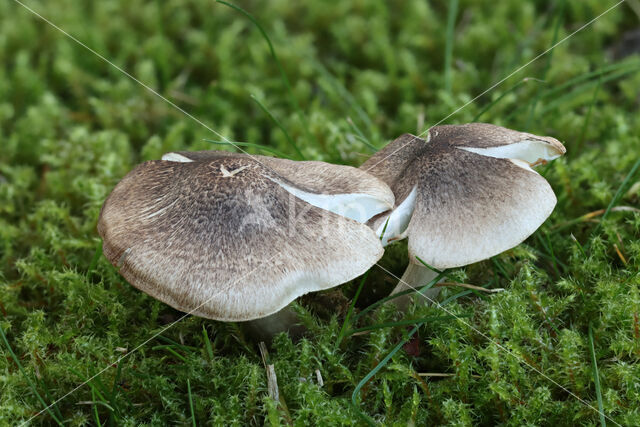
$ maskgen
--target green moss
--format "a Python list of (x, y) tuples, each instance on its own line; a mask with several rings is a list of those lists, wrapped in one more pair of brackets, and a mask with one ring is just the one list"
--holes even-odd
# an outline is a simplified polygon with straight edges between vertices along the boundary
[[(427, 424), (592, 425), (600, 422), (588, 332), (590, 323), (606, 422), (640, 426), (640, 213), (632, 210), (612, 210), (602, 224), (597, 223), (618, 192), (617, 206), (636, 208), (640, 205), (639, 173), (619, 190), (640, 155), (640, 125), (637, 94), (640, 60), (637, 55), (614, 61), (606, 55), (638, 21), (623, 4), (487, 94), (446, 119), (450, 123), (469, 122), (481, 112), (481, 120), (536, 133), (553, 135), (566, 143), (569, 154), (541, 170), (558, 195), (558, 207), (544, 226), (522, 245), (490, 260), (451, 272), (457, 281), (507, 290), (489, 295), (467, 292), (445, 307), (462, 318), (424, 324), (410, 345), (402, 348), (359, 390), (358, 407), (351, 405), (352, 394), (366, 375), (408, 335), (405, 327), (382, 328), (346, 337), (336, 346), (346, 310), (328, 315), (314, 309), (311, 298), (298, 307), (310, 333), (296, 344), (283, 334), (275, 338), (271, 351), (282, 402), (268, 398), (265, 369), (255, 344), (238, 326), (188, 317), (149, 342), (145, 341), (183, 315), (132, 288), (102, 256), (93, 262), (99, 240), (95, 228), (100, 206), (112, 188), (135, 164), (173, 150), (221, 148), (203, 140), (219, 138), (12, 1), (0, 3), (0, 326), (8, 340), (0, 342), (0, 426), (26, 420), (88, 379), (93, 379), (34, 420), (33, 424), (106, 425), (143, 425), (192, 424), (191, 405), (198, 425), (258, 425), (263, 424), (360, 425), (366, 416), (385, 425)], [(282, 125), (305, 158), (355, 165), (402, 132), (420, 133), (552, 45), (556, 21), (560, 40), (610, 6), (595, 0), (576, 2), (460, 2), (452, 36), (446, 32), (449, 1), (397, 3), (348, 1), (336, 3), (240, 2), (268, 32), (292, 89), (289, 93), (261, 33), (237, 11), (209, 1), (161, 2), (138, 0), (83, 3), (62, 0), (28, 5), (232, 141), (259, 143), (296, 157), (295, 147), (250, 96), (255, 96)], [(355, 310), (360, 310), (379, 299), (394, 283), (380, 268), (372, 269)], [(403, 243), (390, 247), (381, 265), (400, 276), (407, 258)], [(358, 317), (355, 328), (400, 320), (391, 306)], [(435, 308), (415, 306), (408, 315), (415, 319), (446, 314)], [(340, 288), (346, 296), (353, 297), (358, 281)], [(444, 65), (447, 41), (453, 47), (450, 67)], [(447, 288), (443, 297), (455, 296), (461, 290)], [(302, 118), (291, 101), (291, 92), (301, 107)]]

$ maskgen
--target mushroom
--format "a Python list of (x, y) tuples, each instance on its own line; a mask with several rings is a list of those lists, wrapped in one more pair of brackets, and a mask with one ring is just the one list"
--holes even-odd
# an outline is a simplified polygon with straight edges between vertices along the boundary
[[(298, 162), (262, 156), (252, 156), (219, 151), (167, 153), (162, 160), (141, 163), (120, 181), (103, 204), (97, 228), (104, 241), (104, 254), (129, 283), (153, 297), (179, 310), (207, 318), (223, 321), (246, 321), (274, 315), (299, 296), (339, 285), (361, 275), (383, 255), (383, 246), (374, 231), (364, 223), (373, 216), (391, 208), (394, 203), (393, 194), (385, 183), (359, 169), (313, 161)], [(281, 329), (291, 321), (291, 312), (271, 317), (271, 325)]]
[[(429, 129), (427, 140), (408, 134), (402, 135), (361, 165), (361, 169), (381, 179), (391, 187), (396, 199), (396, 205), (392, 212), (379, 215), (369, 222), (379, 236), (384, 228), (383, 245), (408, 237), (410, 263), (393, 294), (412, 287), (425, 285), (435, 278), (437, 273), (424, 266), (420, 260), (437, 269), (455, 268), (486, 259), (518, 245), (534, 232), (551, 213), (556, 203), (556, 198), (548, 182), (531, 168), (557, 158), (567, 151), (555, 138), (538, 136), (484, 123), (473, 123), (462, 125), (442, 125)], [(437, 290), (429, 290), (429, 300), (437, 294)], [(408, 297), (398, 303), (406, 306)]]

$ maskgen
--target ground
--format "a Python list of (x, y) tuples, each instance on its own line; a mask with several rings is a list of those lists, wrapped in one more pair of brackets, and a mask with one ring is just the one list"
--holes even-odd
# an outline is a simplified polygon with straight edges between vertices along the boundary
[[(0, 424), (65, 425), (251, 425), (270, 424), (325, 425), (395, 424), (508, 425), (640, 425), (640, 213), (640, 113), (639, 2), (585, 1), (443, 1), (239, 2), (267, 32), (277, 56), (276, 60), (259, 28), (242, 12), (211, 0), (54, 2), (5, 0), (0, 7)], [(557, 208), (544, 225), (521, 245), (487, 261), (449, 272), (452, 280), (505, 291), (492, 294), (447, 287), (444, 305), (458, 320), (436, 307), (415, 306), (402, 318), (389, 303), (359, 314), (393, 287), (395, 279), (376, 266), (370, 271), (349, 322), (340, 334), (360, 279), (323, 295), (305, 298), (296, 305), (309, 331), (299, 342), (279, 334), (269, 350), (282, 400), (276, 402), (267, 394), (267, 373), (255, 341), (238, 325), (188, 317), (159, 334), (182, 314), (132, 288), (100, 254), (96, 223), (101, 205), (115, 184), (137, 164), (172, 150), (235, 149), (206, 140), (248, 142), (248, 152), (320, 160), (357, 166), (390, 140), (405, 132), (418, 134), (438, 123), (482, 121), (558, 138), (567, 145), (567, 155), (540, 169), (558, 196)], [(405, 242), (390, 246), (381, 264), (398, 276), (407, 264)], [(406, 325), (393, 324), (403, 319), (425, 319)], [(421, 325), (411, 338), (414, 323)]]

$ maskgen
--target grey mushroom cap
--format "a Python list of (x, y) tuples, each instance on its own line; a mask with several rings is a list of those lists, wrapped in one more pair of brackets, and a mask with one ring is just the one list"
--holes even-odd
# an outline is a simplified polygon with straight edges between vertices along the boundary
[(551, 213), (556, 203), (554, 192), (546, 180), (530, 167), (551, 160), (565, 153), (565, 147), (554, 138), (538, 136), (483, 123), (431, 127), (427, 141), (407, 133), (393, 141), (362, 165), (361, 169), (385, 181), (392, 189), (396, 197), (396, 206), (391, 214), (379, 215), (369, 223), (379, 233), (387, 225), (383, 242), (408, 237), (409, 254), (414, 263), (418, 257), (431, 266), (442, 269), (462, 266), (494, 256), (519, 244), (535, 231)]
[[(243, 321), (264, 317), (280, 310), (300, 295), (333, 287), (361, 275), (383, 255), (383, 249), (378, 237), (364, 222), (370, 217), (393, 205), (393, 195), (387, 185), (356, 168), (330, 165), (318, 162), (299, 162), (263, 157), (211, 151), (192, 153), (170, 153), (164, 156), (168, 160), (148, 161), (138, 166), (120, 181), (103, 205), (97, 228), (104, 241), (103, 250), (106, 257), (133, 286), (177, 309), (203, 317), (226, 321)], [(354, 202), (361, 218), (356, 220), (336, 213)], [(365, 213), (360, 205), (364, 199)]]
[[(253, 155), (249, 158), (284, 179), (273, 178), (286, 187), (296, 195), (313, 204), (359, 221), (364, 222), (376, 214), (390, 210), (394, 207), (395, 198), (393, 193), (383, 181), (357, 168), (318, 161), (296, 161), (264, 156)], [(239, 154), (222, 151), (208, 150), (189, 152), (173, 152), (165, 154), (161, 159), (179, 162), (185, 162), (206, 161), (222, 157), (237, 157)], [(309, 194), (304, 194), (288, 186), (287, 182), (292, 183)], [(333, 198), (325, 196), (340, 196)]]

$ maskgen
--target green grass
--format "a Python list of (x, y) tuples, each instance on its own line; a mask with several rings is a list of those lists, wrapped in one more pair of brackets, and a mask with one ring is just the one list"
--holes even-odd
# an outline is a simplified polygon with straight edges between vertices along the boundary
[[(614, 59), (613, 51), (625, 32), (638, 27), (639, 18), (625, 3), (445, 121), (452, 124), (480, 120), (558, 138), (567, 145), (568, 155), (540, 169), (557, 193), (558, 205), (546, 224), (522, 245), (487, 261), (447, 272), (448, 280), (507, 290), (489, 295), (455, 287), (443, 287), (442, 308), (415, 306), (402, 318), (391, 304), (379, 304), (396, 281), (380, 267), (330, 293), (302, 298), (296, 307), (310, 333), (297, 343), (285, 335), (276, 336), (268, 355), (277, 375), (280, 402), (268, 398), (265, 368), (256, 344), (240, 325), (187, 317), (135, 351), (137, 347), (183, 315), (131, 287), (101, 255), (96, 223), (101, 204), (117, 182), (138, 163), (175, 150), (234, 149), (227, 141), (242, 141), (246, 151), (359, 166), (377, 148), (404, 132), (421, 133), (614, 4), (595, 0), (539, 2), (449, 1), (294, 3), (282, 0), (238, 3), (261, 27), (236, 9), (210, 1), (163, 2), (138, 0), (90, 2), (27, 2), (30, 7), (222, 135), (217, 136), (12, 1), (0, 2), (0, 355), (0, 426), (25, 421), (85, 381), (89, 382), (35, 418), (32, 425), (259, 425), (263, 424), (360, 425), (366, 421), (390, 425), (497, 425), (640, 424), (640, 173), (639, 55)], [(406, 242), (389, 246), (380, 266), (400, 277), (406, 264)], [(323, 298), (341, 302), (326, 307)]]

